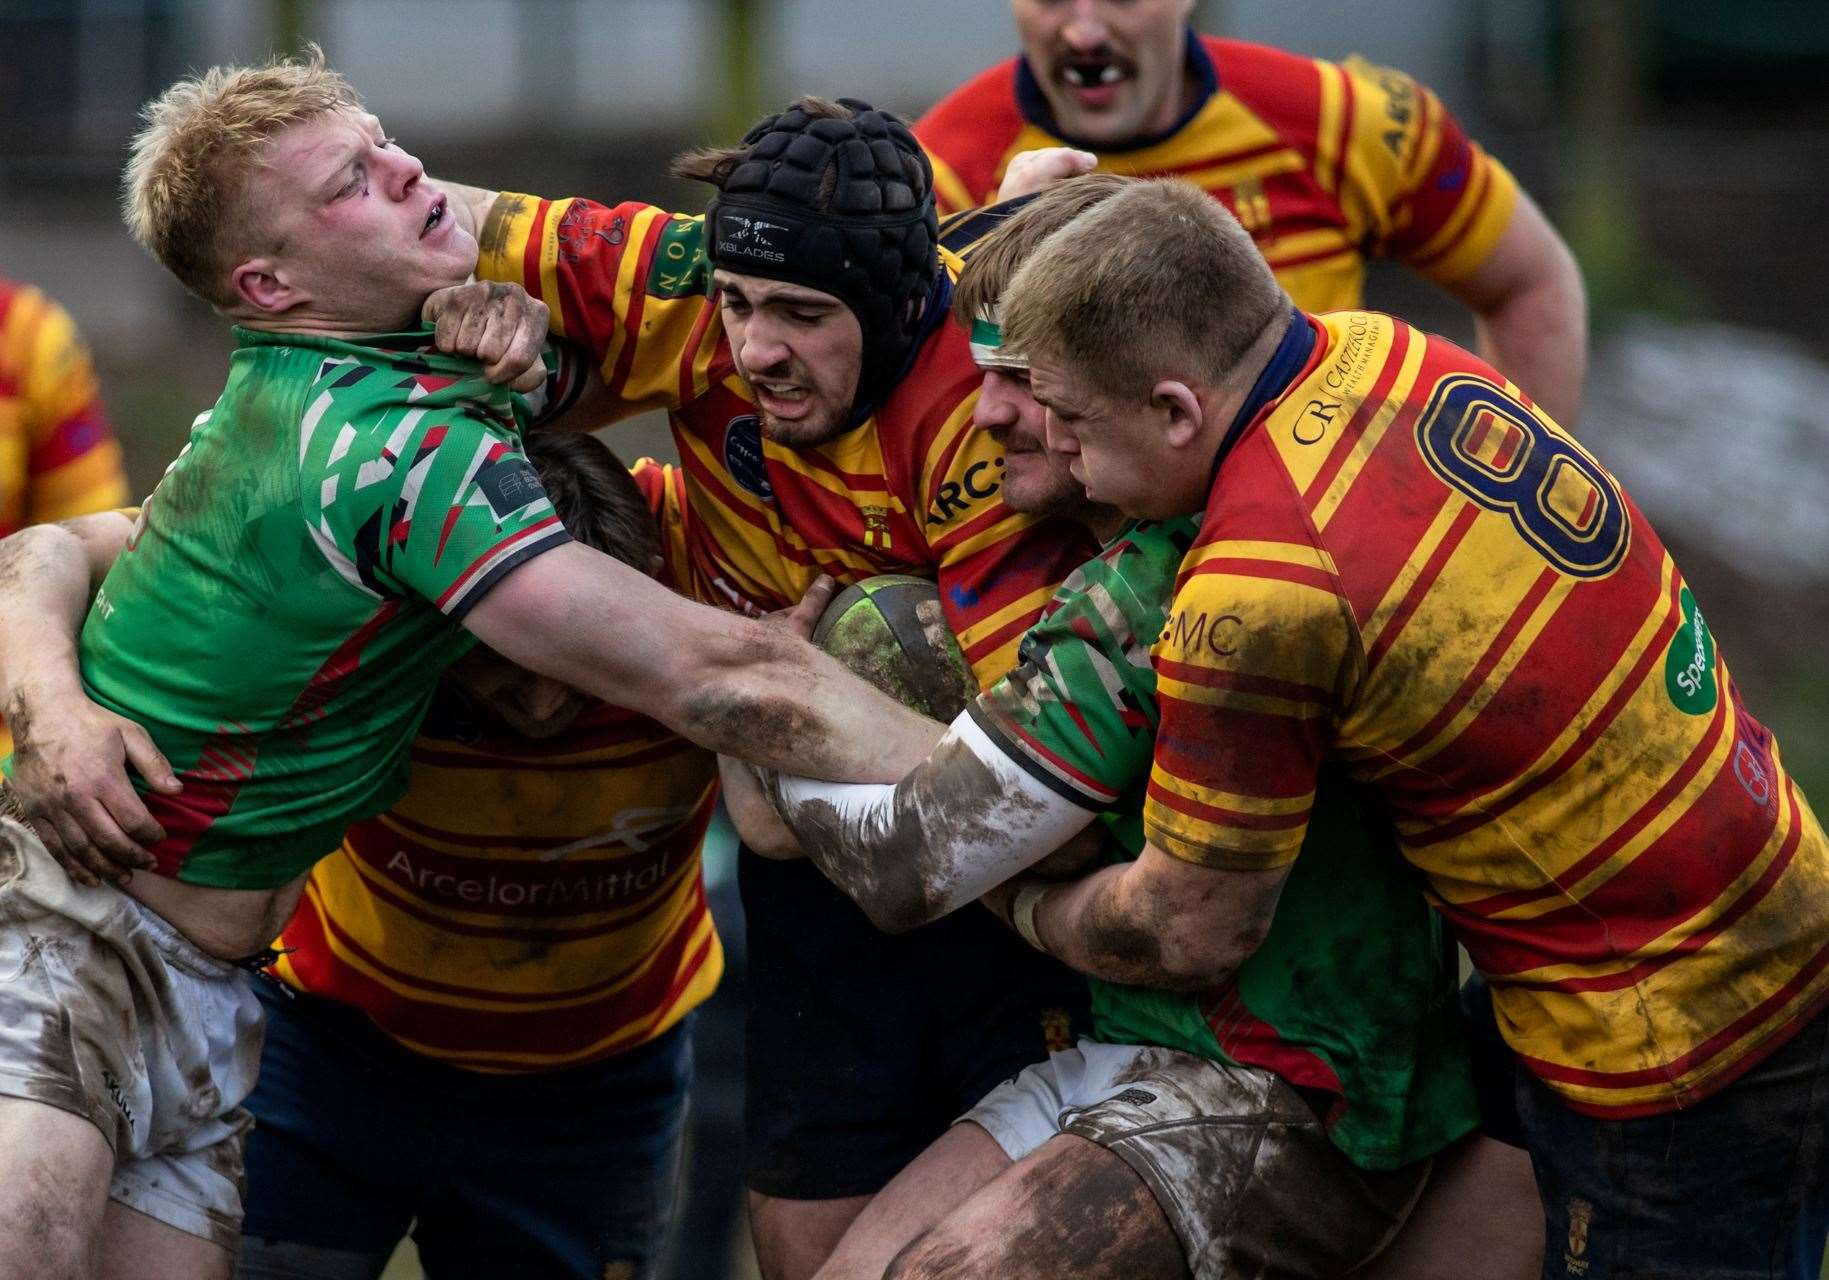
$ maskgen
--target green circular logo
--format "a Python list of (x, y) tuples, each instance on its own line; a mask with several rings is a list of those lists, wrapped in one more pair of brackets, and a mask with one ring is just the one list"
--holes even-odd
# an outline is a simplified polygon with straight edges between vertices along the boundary
[(1700, 716), (1714, 711), (1719, 697), (1715, 671), (1716, 657), (1714, 640), (1689, 588), (1684, 587), (1679, 594), (1684, 623), (1668, 647), (1665, 669), (1667, 689), (1675, 706), (1686, 714)]

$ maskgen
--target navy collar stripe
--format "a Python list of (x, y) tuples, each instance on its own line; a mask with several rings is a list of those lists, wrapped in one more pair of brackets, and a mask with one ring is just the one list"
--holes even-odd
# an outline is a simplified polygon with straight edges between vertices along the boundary
[(1300, 375), (1313, 351), (1316, 339), (1314, 330), (1301, 310), (1292, 308), (1285, 331), (1277, 347), (1255, 381), (1239, 410), (1227, 428), (1214, 459), (1212, 471), (1215, 478), (1221, 465), (1246, 428), (1268, 404), (1283, 394)]

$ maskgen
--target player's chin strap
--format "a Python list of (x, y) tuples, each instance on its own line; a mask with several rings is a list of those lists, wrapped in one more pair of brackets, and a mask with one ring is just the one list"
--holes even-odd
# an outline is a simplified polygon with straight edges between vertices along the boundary
[(944, 319), (951, 287), (934, 259), (931, 204), (895, 213), (848, 215), (812, 212), (798, 204), (766, 195), (724, 193), (714, 200), (706, 213), (707, 254), (714, 265), (728, 271), (799, 284), (837, 297), (858, 319), (862, 333), (861, 365), (851, 418), (854, 426), (874, 413), (905, 372), (919, 343)]
[[(920, 851), (924, 897), (934, 916), (958, 909), (1047, 856), (1087, 827), (1096, 815), (1034, 777), (976, 722), (969, 707), (957, 717), (931, 755), (898, 784), (834, 784), (788, 775), (774, 779), (771, 792), (784, 818), (822, 871), (836, 860), (907, 858), (912, 848)], [(881, 892), (890, 877), (873, 877), (858, 892)], [(911, 904), (865, 904), (867, 912), (883, 906), (893, 915)], [(827, 871), (842, 889), (850, 880)]]

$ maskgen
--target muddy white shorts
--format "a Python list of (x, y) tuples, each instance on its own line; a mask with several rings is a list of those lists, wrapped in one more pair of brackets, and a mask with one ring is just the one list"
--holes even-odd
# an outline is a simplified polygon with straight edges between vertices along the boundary
[(1013, 1160), (1020, 1160), (1062, 1133), (1092, 1141), (1118, 1155), (1149, 1187), (1182, 1244), (1194, 1280), (1228, 1280), (1233, 1277), (1317, 1277), (1342, 1275), (1377, 1254), (1397, 1232), (1420, 1193), (1432, 1162), (1425, 1160), (1392, 1172), (1361, 1171), (1330, 1142), (1315, 1111), (1299, 1092), (1271, 1072), (1215, 1062), (1173, 1049), (1080, 1041), (994, 1089), (962, 1118), (984, 1127)]
[(45, 1103), (90, 1119), (108, 1140), (116, 1159), (110, 1198), (153, 1218), (234, 1251), (242, 1218), (242, 1138), (253, 1120), (240, 1105), (256, 1082), (263, 1018), (246, 973), (197, 949), (164, 920), (115, 888), (74, 884), (28, 828), (0, 820), (0, 1094)]

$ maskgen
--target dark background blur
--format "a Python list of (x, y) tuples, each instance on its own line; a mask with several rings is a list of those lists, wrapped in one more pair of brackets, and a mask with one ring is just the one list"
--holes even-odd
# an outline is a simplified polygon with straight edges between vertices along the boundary
[[(1475, 137), (1511, 166), (1574, 247), (1587, 275), (1596, 333), (1581, 436), (1630, 489), (1677, 552), (1752, 708), (1777, 731), (1793, 770), (1821, 804), (1829, 801), (1829, 506), (1829, 335), (1820, 318), (1829, 260), (1817, 235), (1829, 198), (1829, 7), (1818, 0), (1218, 0), (1197, 13), (1199, 27), (1331, 58), (1355, 52), (1407, 70), (1434, 87)], [(500, 188), (700, 208), (704, 193), (665, 178), (666, 158), (686, 145), (727, 140), (798, 92), (856, 95), (913, 115), (1015, 44), (1001, 0), (105, 0), (0, 0), (0, 273), (41, 285), (70, 309), (89, 338), (137, 492), (148, 490), (226, 373), (226, 327), (130, 244), (115, 210), (118, 177), (139, 104), (186, 71), (318, 42), (433, 175)], [(750, 1275), (734, 1203), (741, 1034), (734, 1008), (740, 972), (701, 1026), (696, 1179), (683, 1224), (678, 1276)], [(1468, 342), (1472, 328), (1447, 298), (1393, 268), (1373, 273), (1370, 304)], [(625, 456), (673, 454), (662, 422), (651, 418), (614, 428), (608, 437)], [(718, 898), (730, 897), (722, 858), (710, 865)]]

